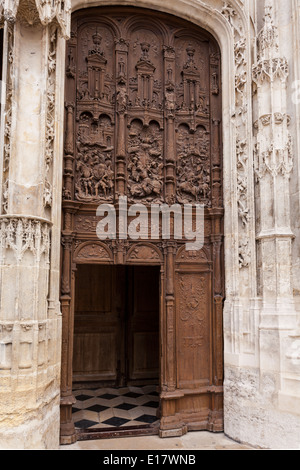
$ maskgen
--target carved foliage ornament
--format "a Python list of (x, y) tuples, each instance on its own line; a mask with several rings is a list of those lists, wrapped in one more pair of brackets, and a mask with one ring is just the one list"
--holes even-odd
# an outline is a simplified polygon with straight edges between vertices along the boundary
[[(15, 22), (19, 12), (22, 20), (27, 21), (28, 24), (32, 26), (38, 18), (43, 25), (47, 25), (51, 23), (55, 20), (59, 24), (63, 36), (67, 39), (69, 38), (70, 30), (71, 2), (70, 0), (0, 0), (0, 15), (1, 13), (1, 8), (4, 20), (10, 22)], [(35, 12), (39, 13), (37, 16)]]
[(14, 29), (12, 25), (9, 25), (7, 29), (7, 46), (8, 50), (6, 90), (5, 105), (5, 110), (4, 139), (4, 143), (3, 147), (4, 151), (3, 160), (4, 161), (3, 168), (3, 187), (2, 202), (3, 212), (7, 214), (8, 206), (8, 188), (9, 170), (11, 147), (11, 136), (12, 114), (12, 82), (14, 62)]
[(48, 55), (47, 94), (47, 100), (46, 107), (47, 105), (46, 120), (45, 153), (45, 172), (44, 195), (44, 207), (52, 207), (52, 185), (50, 181), (52, 180), (51, 173), (54, 154), (55, 124), (55, 91), (56, 83), (56, 50), (57, 32), (56, 28), (49, 28), (49, 39), (48, 43), (49, 45)]
[(279, 77), (283, 82), (288, 78), (289, 72), (289, 68), (287, 60), (284, 58), (280, 58), (276, 57), (278, 58), (273, 58), (261, 61), (253, 68), (253, 78), (256, 83), (261, 83), (265, 80), (273, 81)]
[(248, 155), (250, 147), (248, 140), (248, 105), (250, 92), (248, 84), (249, 78), (246, 55), (247, 51), (247, 41), (246, 36), (240, 15), (232, 6), (230, 2), (224, 2), (221, 12), (230, 24), (232, 29), (235, 43), (234, 47), (235, 67), (235, 80), (236, 98), (235, 105), (236, 107), (234, 115), (237, 132), (236, 144), (237, 166), (237, 183), (238, 205), (238, 212), (241, 225), (239, 247), (240, 267), (249, 267), (251, 258), (248, 248), (242, 240), (249, 238), (249, 222), (251, 215), (249, 204), (249, 191), (248, 187), (249, 183), (249, 160)]
[(22, 218), (0, 218), (0, 259), (4, 261), (6, 251), (10, 249), (13, 251), (17, 261), (20, 262), (27, 251), (31, 251), (33, 254), (38, 263), (44, 253), (47, 261), (49, 263), (50, 244), (50, 227), (48, 223), (34, 219)]
[(158, 123), (152, 122), (149, 127), (145, 128), (141, 122), (137, 120), (131, 126), (129, 135), (128, 150), (129, 155), (128, 172), (128, 187), (131, 199), (136, 200), (140, 199), (159, 202), (162, 201), (163, 179), (163, 136)]

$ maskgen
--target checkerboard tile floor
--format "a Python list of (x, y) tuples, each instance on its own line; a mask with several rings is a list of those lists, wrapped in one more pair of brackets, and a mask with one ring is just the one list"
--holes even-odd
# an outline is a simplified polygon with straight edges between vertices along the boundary
[(136, 387), (132, 386), (123, 388), (82, 389), (73, 391), (77, 403), (73, 406), (73, 419), (75, 424), (75, 428), (79, 430), (94, 429), (98, 430), (111, 428), (113, 429), (132, 426), (143, 426), (157, 423), (158, 419), (156, 415), (159, 404), (159, 396), (155, 385), (146, 385), (148, 386)]

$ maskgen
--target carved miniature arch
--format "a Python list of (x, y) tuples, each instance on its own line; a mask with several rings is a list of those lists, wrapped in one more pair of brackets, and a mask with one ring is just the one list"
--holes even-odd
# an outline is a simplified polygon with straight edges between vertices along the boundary
[(79, 115), (79, 121), (90, 120), (94, 120), (96, 119), (100, 121), (102, 119), (109, 119), (112, 124), (113, 122), (113, 117), (110, 113), (104, 112), (99, 115), (95, 114), (94, 114), (90, 111), (81, 111)]
[(127, 20), (124, 24), (124, 29), (129, 32), (129, 30), (132, 34), (134, 32), (140, 28), (145, 28), (150, 31), (151, 31), (156, 35), (160, 35), (163, 39), (163, 41), (167, 41), (168, 33), (163, 23), (156, 19), (156, 21), (152, 23), (150, 23), (143, 18), (139, 16), (135, 17), (132, 17), (127, 19)]
[(140, 264), (144, 265), (146, 264), (157, 265), (161, 265), (163, 262), (163, 258), (162, 254), (157, 246), (153, 244), (149, 243), (144, 243), (140, 242), (142, 243), (137, 243), (132, 246), (129, 250), (126, 257), (126, 264), (133, 264), (135, 265)]
[(79, 245), (76, 249), (74, 253), (74, 262), (77, 264), (113, 264), (114, 260), (112, 252), (106, 244), (99, 242), (92, 242), (88, 241), (90, 242), (85, 242)]
[(197, 125), (195, 129), (193, 129), (191, 123), (186, 122), (186, 120), (180, 120), (176, 126), (175, 130), (177, 134), (178, 133), (182, 132), (188, 134), (197, 132), (202, 131), (206, 133), (208, 132), (207, 129), (206, 125), (202, 123), (202, 124)]
[(163, 119), (158, 118), (156, 119), (150, 118), (149, 116), (145, 116), (145, 118), (141, 117), (133, 117), (129, 123), (128, 122), (128, 126), (129, 132), (134, 131), (134, 127), (136, 126), (138, 127), (140, 131), (148, 129), (152, 124), (155, 128), (156, 126), (159, 132), (163, 130)]
[[(233, 39), (230, 24), (225, 17), (220, 12), (223, 6), (227, 5), (239, 15), (244, 26), (246, 26), (246, 19), (243, 8), (242, 0), (231, 0), (230, 2), (220, 1), (220, 11), (213, 6), (209, 0), (205, 0), (201, 2), (197, 0), (189, 0), (187, 9), (187, 4), (186, 0), (172, 0), (172, 2), (161, 2), (161, 0), (137, 0), (129, 5), (127, 0), (71, 0), (72, 8), (72, 12), (82, 9), (98, 7), (99, 6), (131, 6), (149, 9), (171, 14), (195, 24), (207, 31), (217, 40), (223, 53), (229, 51), (226, 55), (233, 53)], [(228, 46), (232, 46), (228, 51)]]
[[(122, 33), (116, 24), (107, 17), (101, 17), (101, 24), (106, 26), (109, 30), (111, 34), (112, 38), (118, 37), (122, 37)], [(82, 19), (80, 23), (79, 22), (78, 30), (80, 33), (80, 30), (85, 28), (90, 23), (86, 23), (86, 19)], [(86, 2), (92, 4), (87, 6), (90, 6), (88, 7), (102, 6), (102, 2), (97, 2), (98, 4), (94, 5), (95, 2)], [(94, 19), (95, 25), (99, 20), (96, 16)], [(76, 11), (72, 7), (72, 12)], [(83, 7), (81, 6), (80, 5), (79, 9)], [(78, 8), (75, 9), (77, 10)]]

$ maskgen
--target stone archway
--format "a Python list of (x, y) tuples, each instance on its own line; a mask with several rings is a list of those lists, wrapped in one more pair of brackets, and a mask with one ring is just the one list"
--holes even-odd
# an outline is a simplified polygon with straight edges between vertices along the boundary
[[(223, 362), (222, 317), (224, 293), (223, 230), (221, 76), (219, 47), (210, 34), (181, 20), (144, 10), (123, 8), (78, 11), (73, 17), (72, 38), (68, 44), (66, 68), (66, 128), (63, 204), (62, 310), (63, 316), (63, 352), (62, 365), (61, 439), (63, 443), (73, 442), (76, 436), (72, 422), (72, 329), (74, 314), (74, 271), (77, 262), (142, 265), (159, 263), (165, 278), (161, 280), (160, 343), (161, 359), (160, 371), (161, 437), (181, 435), (189, 430), (221, 431), (223, 427)], [(96, 225), (102, 219), (95, 216), (99, 204), (114, 204), (119, 222), (122, 196), (127, 198), (126, 204), (146, 210), (161, 204), (182, 206), (201, 204), (205, 207), (205, 236), (204, 249), (190, 251), (186, 247), (187, 238), (173, 236), (168, 240), (160, 235), (156, 241), (147, 241), (148, 229), (138, 242), (127, 239), (118, 231), (112, 241), (97, 242)], [(129, 211), (128, 224), (133, 219)]]

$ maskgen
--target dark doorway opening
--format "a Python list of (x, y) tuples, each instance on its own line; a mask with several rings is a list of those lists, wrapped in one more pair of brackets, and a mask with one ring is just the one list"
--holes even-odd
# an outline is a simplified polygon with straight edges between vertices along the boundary
[(76, 401), (73, 407), (73, 418), (79, 439), (109, 437), (117, 435), (127, 435), (158, 432), (159, 420), (159, 316), (160, 294), (160, 268), (156, 266), (120, 266), (86, 265), (77, 266), (75, 290), (74, 342), (73, 359), (73, 391)]

